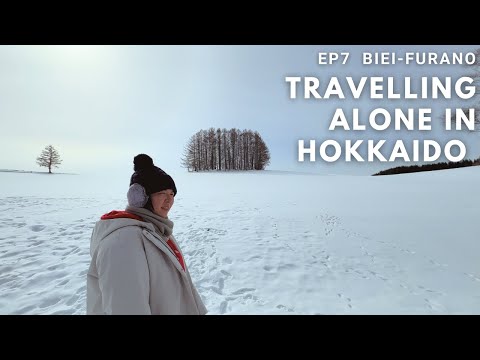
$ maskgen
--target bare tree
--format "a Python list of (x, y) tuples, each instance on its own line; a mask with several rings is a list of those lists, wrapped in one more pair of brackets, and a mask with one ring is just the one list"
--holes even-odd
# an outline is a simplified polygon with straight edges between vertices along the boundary
[(192, 170), (197, 171), (198, 161), (196, 157), (195, 136), (192, 136), (184, 149), (184, 153), (181, 162), (182, 167), (186, 167), (189, 172), (192, 168)]
[(233, 170), (237, 169), (236, 165), (237, 149), (238, 146), (237, 143), (238, 136), (237, 129), (234, 128), (230, 130), (230, 143), (232, 151), (231, 164), (230, 169), (234, 169)]
[(62, 161), (58, 152), (52, 145), (47, 145), (38, 158), (37, 156), (37, 164), (41, 167), (47, 167), (49, 170), (50, 175), (51, 173), (51, 168), (54, 167), (58, 168), (58, 167), (62, 162)]
[(227, 141), (227, 131), (225, 127), (223, 130), (222, 128), (222, 134), (223, 150), (224, 168), (224, 170), (228, 170), (228, 154), (227, 150), (229, 147)]
[(215, 158), (216, 152), (216, 143), (215, 130), (213, 127), (208, 130), (208, 141), (207, 145), (209, 158), (209, 162), (208, 169), (212, 170), (216, 168)]
[(216, 141), (217, 145), (217, 169), (220, 170), (222, 169), (222, 156), (221, 151), (222, 143), (221, 130), (219, 127), (216, 131), (217, 137)]
[(258, 135), (258, 159), (256, 164), (255, 169), (259, 170), (261, 169), (265, 169), (266, 166), (270, 164), (270, 154), (268, 148), (262, 138)]

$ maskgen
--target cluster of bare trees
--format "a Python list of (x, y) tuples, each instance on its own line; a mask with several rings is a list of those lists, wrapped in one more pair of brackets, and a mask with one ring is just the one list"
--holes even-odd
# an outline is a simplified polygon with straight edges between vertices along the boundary
[(228, 129), (217, 129), (211, 128), (207, 130), (200, 130), (190, 138), (185, 148), (182, 160), (182, 166), (191, 171), (222, 170), (264, 170), (270, 161), (270, 153), (265, 143), (258, 132), (249, 130)]

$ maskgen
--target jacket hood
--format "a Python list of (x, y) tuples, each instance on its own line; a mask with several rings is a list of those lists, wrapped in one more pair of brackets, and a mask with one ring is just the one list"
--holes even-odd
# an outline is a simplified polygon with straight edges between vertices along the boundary
[(139, 216), (136, 218), (129, 213), (122, 211), (112, 211), (102, 216), (100, 220), (96, 223), (92, 232), (90, 248), (90, 254), (93, 256), (99, 244), (109, 235), (115, 231), (128, 226), (135, 226), (144, 228), (155, 233), (155, 227), (150, 222), (142, 221)]

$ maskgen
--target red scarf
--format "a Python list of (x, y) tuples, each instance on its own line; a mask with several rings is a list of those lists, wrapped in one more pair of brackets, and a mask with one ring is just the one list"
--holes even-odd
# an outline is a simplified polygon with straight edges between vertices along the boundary
[(180, 252), (177, 248), (174, 242), (170, 239), (168, 239), (167, 243), (174, 253), (176, 257), (181, 265), (183, 270), (185, 271), (185, 266), (183, 258)]
[(113, 210), (108, 213), (101, 216), (101, 220), (105, 220), (121, 218), (129, 218), (141, 221), (143, 221), (143, 218), (134, 214), (132, 214), (126, 211), (121, 211)]

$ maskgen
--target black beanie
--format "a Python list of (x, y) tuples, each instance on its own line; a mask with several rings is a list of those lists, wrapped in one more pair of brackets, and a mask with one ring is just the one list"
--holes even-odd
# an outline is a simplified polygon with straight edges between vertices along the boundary
[(140, 154), (134, 157), (134, 172), (131, 177), (130, 186), (136, 183), (143, 186), (147, 195), (168, 189), (172, 189), (175, 195), (178, 193), (174, 182), (171, 176), (158, 167), (154, 166), (152, 158), (145, 154)]

